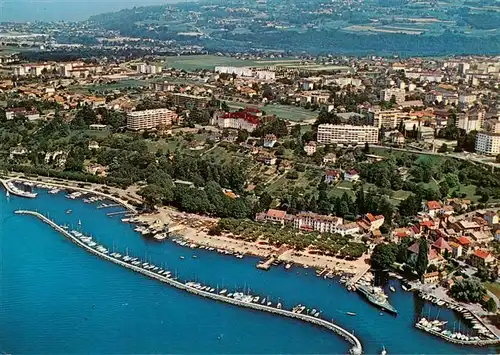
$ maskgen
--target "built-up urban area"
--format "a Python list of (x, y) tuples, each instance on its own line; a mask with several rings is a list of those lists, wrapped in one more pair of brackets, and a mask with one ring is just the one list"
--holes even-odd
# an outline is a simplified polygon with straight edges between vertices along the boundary
[[(0, 89), (0, 163), (6, 173), (80, 181), (82, 185), (93, 183), (103, 185), (102, 189), (151, 211), (166, 205), (191, 214), (184, 222), (205, 231), (206, 238), (229, 238), (256, 246), (263, 245), (277, 248), (267, 256), (275, 258), (292, 250), (289, 260), (359, 273), (369, 266), (396, 271), (412, 282), (411, 286), (459, 301), (484, 305), (483, 314), (495, 311), (500, 293), (498, 286), (500, 247), (500, 100), (500, 57), (410, 58), (406, 59), (330, 57), (329, 62), (295, 57), (285, 58), (253, 58), (250, 66), (247, 60), (212, 55), (171, 57), (126, 61), (23, 62), (15, 53), (2, 57)], [(218, 63), (207, 69), (206, 61)]]

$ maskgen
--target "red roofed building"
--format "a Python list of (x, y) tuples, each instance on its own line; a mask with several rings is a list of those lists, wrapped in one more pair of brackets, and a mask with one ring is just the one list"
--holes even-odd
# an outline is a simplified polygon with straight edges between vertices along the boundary
[(495, 263), (496, 260), (491, 253), (485, 250), (481, 249), (477, 249), (473, 254), (472, 253), (469, 260), (471, 265), (475, 267), (486, 266), (490, 265)]
[(273, 209), (269, 209), (266, 213), (265, 221), (275, 222), (283, 224), (286, 216), (286, 211), (279, 210)]
[(430, 216), (435, 217), (440, 211), (442, 207), (440, 203), (437, 201), (428, 201), (425, 206), (426, 208), (426, 212), (428, 212)]
[(255, 130), (261, 123), (260, 119), (257, 116), (250, 112), (249, 113), (250, 109), (244, 109), (246, 110), (221, 114), (217, 116), (212, 120), (212, 124), (216, 125), (221, 128), (225, 128), (242, 129), (251, 132)]
[(339, 181), (341, 179), (341, 175), (340, 171), (336, 170), (331, 170), (327, 169), (325, 172), (325, 183), (330, 183)]
[(344, 180), (347, 181), (354, 182), (358, 181), (360, 177), (357, 171), (353, 169), (344, 173)]
[(443, 240), (445, 239), (441, 237), (438, 239), (433, 243), (431, 247), (433, 248), (441, 254), (441, 255), (445, 254), (446, 250), (451, 254), (452, 250), (452, 249), (446, 240)]
[(471, 240), (465, 236), (459, 236), (461, 237), (455, 238), (455, 239), (458, 245), (459, 244), (462, 248), (464, 253), (467, 254), (469, 253), (470, 248), (471, 244)]
[(377, 215), (375, 216), (370, 213), (366, 213), (368, 214), (364, 215), (361, 222), (367, 225), (369, 231), (373, 231), (379, 229), (383, 224), (385, 220), (385, 219), (383, 215)]

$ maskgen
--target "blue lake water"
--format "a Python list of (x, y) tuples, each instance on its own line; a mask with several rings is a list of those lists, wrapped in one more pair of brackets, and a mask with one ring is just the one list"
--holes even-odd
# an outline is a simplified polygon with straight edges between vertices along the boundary
[[(443, 341), (414, 328), (415, 317), (422, 313), (447, 320), (463, 331), (467, 329), (452, 311), (430, 306), (412, 294), (402, 291), (397, 279), (389, 282), (397, 288), (394, 294), (385, 286), (391, 302), (400, 312), (397, 317), (382, 313), (355, 293), (349, 292), (335, 280), (326, 280), (316, 277), (313, 269), (293, 268), (289, 272), (278, 266), (265, 273), (255, 268), (258, 259), (250, 257), (239, 259), (203, 250), (192, 250), (168, 241), (160, 243), (146, 239), (134, 232), (132, 226), (121, 222), (119, 216), (111, 218), (105, 214), (119, 209), (100, 209), (79, 200), (66, 199), (63, 193), (52, 195), (41, 189), (37, 199), (7, 198), (1, 190), (0, 196), (0, 350), (4, 352), (48, 354), (63, 353), (128, 353), (294, 353), (346, 353), (351, 346), (341, 338), (323, 329), (301, 322), (207, 300), (180, 291), (89, 254), (34, 217), (14, 215), (16, 209), (33, 209), (47, 215), (58, 223), (76, 226), (81, 219), (81, 230), (111, 249), (150, 260), (157, 265), (163, 264), (184, 280), (195, 280), (227, 289), (251, 289), (251, 293), (268, 296), (275, 304), (279, 299), (287, 309), (299, 303), (322, 310), (323, 316), (354, 332), (361, 340), (365, 353), (379, 353), (383, 345), (390, 354), (426, 354), (495, 353), (495, 349), (460, 347)], [(346, 311), (358, 313), (356, 317), (345, 315)]]
[(179, 0), (77, 0), (0, 0), (0, 21), (18, 22), (35, 21), (76, 21), (85, 20), (90, 16), (106, 12), (117, 11), (126, 8), (131, 8), (135, 6), (144, 6), (165, 4), (179, 2)]

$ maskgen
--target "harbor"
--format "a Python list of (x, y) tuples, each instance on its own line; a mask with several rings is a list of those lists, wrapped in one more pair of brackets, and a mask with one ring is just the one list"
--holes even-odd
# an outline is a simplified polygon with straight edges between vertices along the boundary
[[(171, 237), (158, 244), (154, 238), (142, 238), (134, 230), (135, 224), (123, 223), (120, 218), (108, 218), (104, 210), (82, 200), (92, 195), (72, 200), (59, 193), (40, 190), (36, 199), (0, 198), (0, 208), (5, 212), (16, 209), (26, 209), (42, 211), (59, 224), (93, 237), (92, 241), (109, 248), (108, 253), (118, 252), (122, 257), (134, 255), (148, 263), (186, 277), (185, 281), (228, 292), (260, 297), (259, 304), (265, 298), (270, 300), (275, 307), (280, 302), (288, 311), (299, 305), (308, 305), (303, 312), (321, 311), (320, 318), (331, 321), (352, 333), (360, 340), (366, 353), (380, 353), (383, 345), (389, 353), (424, 353), (431, 347), (436, 353), (449, 354), (470, 353), (470, 347), (463, 347), (416, 328), (414, 317), (416, 300), (411, 292), (403, 292), (404, 285), (396, 279), (391, 279), (389, 284), (383, 286), (391, 304), (398, 310), (399, 317), (383, 317), (379, 309), (365, 299), (350, 292), (340, 283), (340, 279), (348, 280), (353, 276), (337, 277), (338, 271), (307, 268), (284, 261), (280, 267), (272, 267), (267, 273), (254, 268), (259, 259), (249, 253), (244, 255), (233, 251), (192, 242), (186, 238)], [(297, 327), (282, 317), (272, 317), (259, 325), (259, 334), (247, 334), (253, 327), (251, 319), (269, 312), (246, 312), (243, 307), (207, 306), (202, 318), (192, 312), (204, 305), (196, 300), (205, 297), (183, 297), (158, 283), (150, 283), (114, 267), (87, 257), (70, 246), (59, 245), (54, 235), (42, 236), (46, 231), (20, 216), (20, 220), (15, 224), (16, 218), (7, 217), (4, 224), (4, 265), (11, 265), (9, 271), (24, 270), (17, 278), (32, 274), (36, 281), (54, 277), (51, 266), (39, 273), (35, 262), (46, 263), (44, 254), (50, 253), (62, 263), (67, 263), (68, 283), (75, 279), (88, 278), (87, 283), (99, 283), (95, 290), (87, 288), (78, 292), (88, 294), (83, 304), (75, 304), (72, 312), (79, 313), (86, 303), (92, 311), (93, 303), (101, 307), (98, 319), (114, 322), (113, 317), (125, 317), (121, 304), (141, 303), (141, 314), (130, 308), (130, 320), (122, 322), (121, 328), (129, 329), (128, 340), (97, 339), (91, 329), (81, 328), (84, 335), (93, 338), (102, 350), (122, 349), (119, 352), (140, 351), (156, 352), (161, 349), (183, 353), (194, 348), (190, 340), (182, 341), (183, 331), (167, 326), (168, 332), (179, 338), (173, 346), (172, 340), (163, 343), (160, 332), (167, 324), (149, 327), (155, 323), (171, 318), (178, 324), (186, 323), (187, 330), (193, 326), (187, 319), (196, 319), (196, 324), (206, 324), (207, 329), (215, 327), (217, 333), (197, 335), (199, 346), (195, 346), (197, 352), (202, 354), (207, 347), (225, 353), (244, 352), (263, 352), (271, 350), (282, 353), (345, 353), (350, 349), (342, 344), (349, 344), (316, 327)], [(232, 318), (227, 325), (217, 325), (216, 314), (232, 314), (239, 313), (237, 326)], [(142, 335), (149, 343), (135, 344), (135, 328), (128, 325), (140, 323), (147, 333)], [(91, 265), (95, 271), (89, 275), (85, 268), (76, 270), (70, 265), (75, 261), (82, 265)], [(0, 310), (5, 321), (15, 322), (17, 315), (9, 315), (9, 309)], [(493, 353), (495, 348), (487, 346), (474, 349), (474, 353)], [(60, 337), (65, 337), (64, 326), (60, 325), (50, 331)], [(455, 315), (444, 311), (440, 313), (452, 324)], [(39, 311), (31, 315), (32, 319), (47, 322)], [(70, 341), (85, 347), (85, 342), (69, 336)], [(248, 341), (240, 344), (235, 337), (243, 334)], [(14, 344), (9, 340), (6, 349), (22, 349)], [(293, 335), (293, 339), (281, 339), (283, 331)], [(369, 272), (359, 282), (372, 282)], [(472, 330), (464, 325), (461, 332), (470, 334)], [(21, 242), (22, 249), (8, 249)], [(324, 339), (311, 344), (306, 339)], [(410, 351), (406, 346), (410, 341), (415, 343)], [(193, 310), (175, 304), (189, 304)], [(256, 347), (255, 338), (264, 342)], [(116, 305), (108, 302), (119, 297)], [(50, 249), (40, 254), (38, 250), (45, 250), (50, 244)], [(389, 289), (390, 285), (398, 291), (392, 293)], [(3, 283), (9, 285), (8, 274)], [(44, 293), (37, 292), (36, 300)], [(166, 310), (173, 301), (173, 308)], [(7, 292), (6, 299), (13, 298)], [(150, 314), (143, 320), (142, 314)], [(73, 213), (65, 214), (70, 208)], [(218, 338), (224, 332), (223, 340)]]
[(353, 346), (350, 350), (350, 354), (357, 355), (362, 354), (362, 347), (360, 342), (354, 335), (342, 328), (326, 320), (319, 318), (319, 312), (314, 315), (302, 314), (303, 308), (298, 309), (294, 308), (291, 312), (280, 307), (271, 307), (270, 303), (262, 304), (253, 301), (255, 298), (249, 295), (237, 294), (230, 297), (229, 295), (214, 293), (215, 288), (206, 289), (206, 286), (191, 282), (183, 283), (173, 278), (171, 272), (161, 269), (157, 266), (144, 262), (143, 263), (137, 258), (126, 256), (121, 260), (122, 256), (116, 253), (110, 254), (108, 250), (103, 246), (95, 243), (79, 232), (69, 232), (65, 229), (41, 214), (37, 212), (25, 210), (16, 210), (16, 214), (32, 215), (38, 218), (87, 251), (104, 259), (134, 271), (163, 282), (182, 290), (207, 298), (239, 306), (267, 312), (300, 320), (323, 327), (338, 334), (350, 342)]

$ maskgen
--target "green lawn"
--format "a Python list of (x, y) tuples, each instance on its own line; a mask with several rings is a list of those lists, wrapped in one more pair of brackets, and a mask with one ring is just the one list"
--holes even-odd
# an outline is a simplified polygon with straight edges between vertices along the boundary
[(168, 151), (166, 150), (174, 151), (176, 148), (184, 145), (184, 142), (180, 139), (179, 139), (175, 137), (173, 138), (168, 139), (170, 140), (160, 139), (157, 141), (150, 140), (146, 140), (146, 143), (150, 152), (156, 153), (160, 149), (164, 152)]
[(482, 284), (491, 292), (496, 296), (499, 298), (500, 298), (500, 283), (499, 283), (486, 282)]

